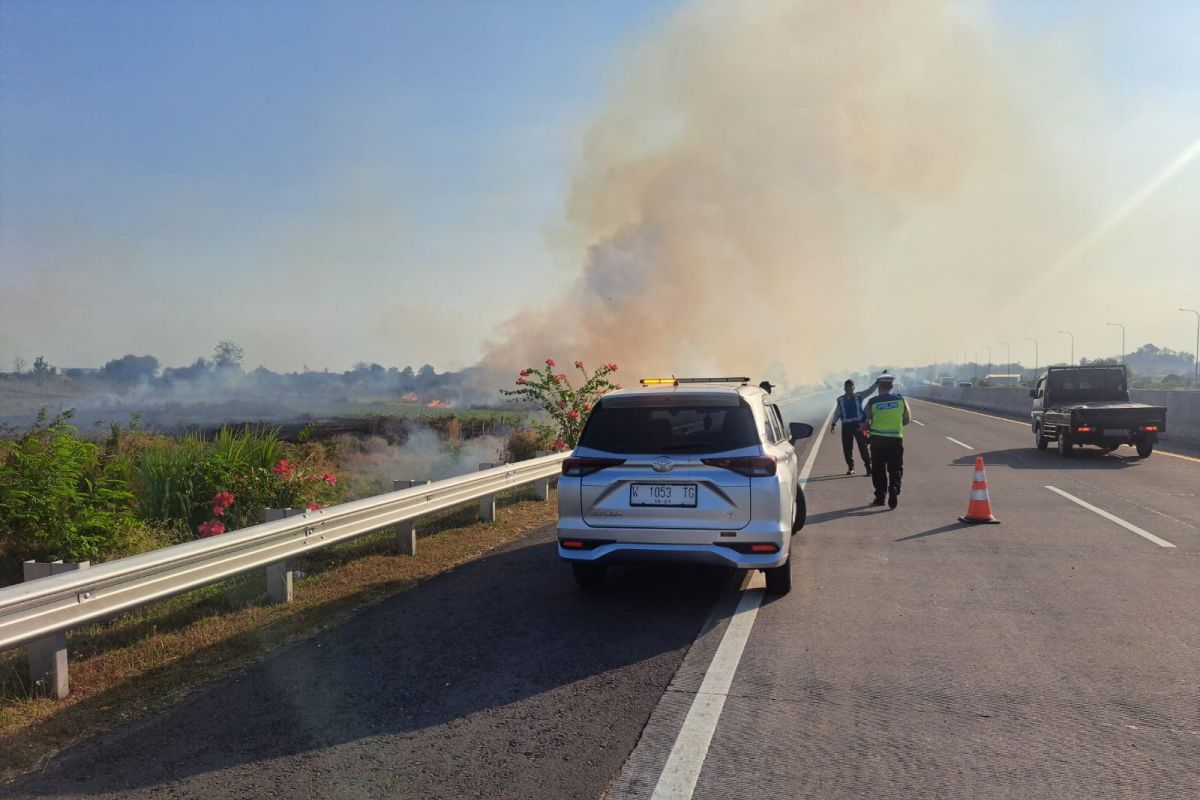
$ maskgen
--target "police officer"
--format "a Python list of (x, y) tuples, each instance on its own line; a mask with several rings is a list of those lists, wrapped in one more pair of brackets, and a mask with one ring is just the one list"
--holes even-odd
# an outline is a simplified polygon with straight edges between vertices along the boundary
[(865, 409), (866, 424), (870, 435), (870, 450), (872, 461), (872, 475), (874, 494), (872, 505), (882, 506), (886, 495), (889, 508), (897, 508), (903, 472), (903, 427), (910, 423), (911, 415), (906, 402), (901, 395), (892, 392), (894, 377), (885, 373), (877, 379), (879, 394), (868, 402)]
[(877, 382), (862, 392), (854, 392), (855, 385), (851, 379), (844, 382), (844, 395), (838, 398), (831, 424), (830, 433), (835, 431), (839, 420), (843, 422), (842, 437), (842, 448), (847, 467), (847, 475), (854, 474), (853, 447), (856, 441), (865, 469), (865, 474), (870, 475), (872, 471), (872, 461), (867, 442), (863, 413), (862, 400), (877, 388)]

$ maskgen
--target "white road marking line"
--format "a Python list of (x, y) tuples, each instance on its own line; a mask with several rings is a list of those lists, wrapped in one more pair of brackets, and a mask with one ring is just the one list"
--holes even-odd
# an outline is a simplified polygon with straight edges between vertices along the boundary
[[(691, 800), (735, 673), (763, 598), (764, 592), (762, 588), (747, 588), (742, 595), (679, 733), (650, 800)], [(753, 579), (747, 586), (754, 585)]]
[(815, 461), (818, 450), (826, 431), (830, 425), (834, 413), (836, 408), (831, 410), (824, 423), (821, 427), (805, 461), (798, 479), (799, 488), (804, 488), (807, 482)]
[[(980, 412), (935, 402), (925, 399), (921, 399), (922, 402), (965, 413), (983, 417), (1021, 426), (1028, 427), (1030, 423), (1010, 419)], [(1159, 449), (1156, 447), (1155, 452), (1159, 454), (1179, 459), (1196, 463), (1200, 463), (1200, 458), (1176, 453)]]
[(1193, 457), (1184, 455), (1162, 450), (1156, 448), (1155, 451), (1158, 454), (1196, 463), (1200, 463), (1200, 458)]
[(911, 422), (923, 427), (925, 426), (925, 423), (915, 419), (911, 419)]
[(958, 405), (948, 405), (945, 403), (936, 403), (927, 399), (922, 398), (922, 403), (928, 403), (931, 405), (941, 405), (941, 407), (956, 411), (961, 411), (965, 414), (973, 414), (977, 416), (984, 416), (991, 420), (999, 420), (1002, 422), (1007, 422), (1011, 425), (1018, 425), (1028, 427), (1030, 423), (1017, 420), (1010, 420), (1005, 417), (992, 414), (984, 414), (983, 411), (975, 411), (965, 408), (959, 408)]
[[(764, 578), (761, 572), (753, 571), (743, 590), (742, 595), (672, 748), (650, 800), (691, 800), (728, 693), (764, 595)], [(815, 440), (799, 476), (799, 483), (802, 488), (811, 473), (816, 456), (835, 411), (831, 410)]]
[(945, 438), (954, 443), (966, 449), (973, 450), (971, 449), (975, 449), (971, 446), (952, 437), (946, 436)]
[(1118, 525), (1162, 547), (1175, 549), (1175, 545), (1148, 532), (1104, 510), (1097, 507), (1054, 486), (1046, 485), (1044, 487)]

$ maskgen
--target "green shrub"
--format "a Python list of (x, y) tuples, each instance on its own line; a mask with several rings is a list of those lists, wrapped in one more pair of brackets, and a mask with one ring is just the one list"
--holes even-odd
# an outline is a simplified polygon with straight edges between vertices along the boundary
[(537, 457), (540, 451), (552, 450), (553, 437), (524, 426), (514, 428), (509, 434), (500, 452), (502, 462), (508, 463), (530, 459)]
[(109, 552), (128, 547), (140, 527), (134, 512), (135, 497), (121, 477), (119, 465), (104, 457), (102, 448), (79, 437), (77, 429), (69, 423), (70, 413), (48, 419), (44, 409), (29, 431), (0, 450), (0, 553), (5, 559), (70, 560), (93, 560), (105, 557)]

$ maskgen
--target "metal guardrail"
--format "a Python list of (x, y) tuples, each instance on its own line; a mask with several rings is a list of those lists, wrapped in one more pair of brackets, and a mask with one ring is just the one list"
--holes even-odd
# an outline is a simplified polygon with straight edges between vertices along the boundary
[(558, 476), (566, 454), (554, 454), (396, 491), (226, 533), (96, 565), (88, 569), (59, 574), (0, 589), (0, 650), (23, 644), (238, 575), (282, 562), (374, 531), (514, 488)]

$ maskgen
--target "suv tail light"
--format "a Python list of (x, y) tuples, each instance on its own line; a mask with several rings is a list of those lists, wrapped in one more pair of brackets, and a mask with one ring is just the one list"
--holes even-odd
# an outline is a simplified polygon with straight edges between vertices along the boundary
[(748, 477), (769, 477), (775, 475), (777, 466), (775, 457), (770, 456), (750, 456), (746, 457), (718, 458), (701, 459), (702, 463), (709, 466), (730, 470)]
[(626, 459), (576, 457), (567, 457), (562, 464), (562, 475), (570, 477), (581, 477), (592, 474), (606, 468), (624, 464)]

